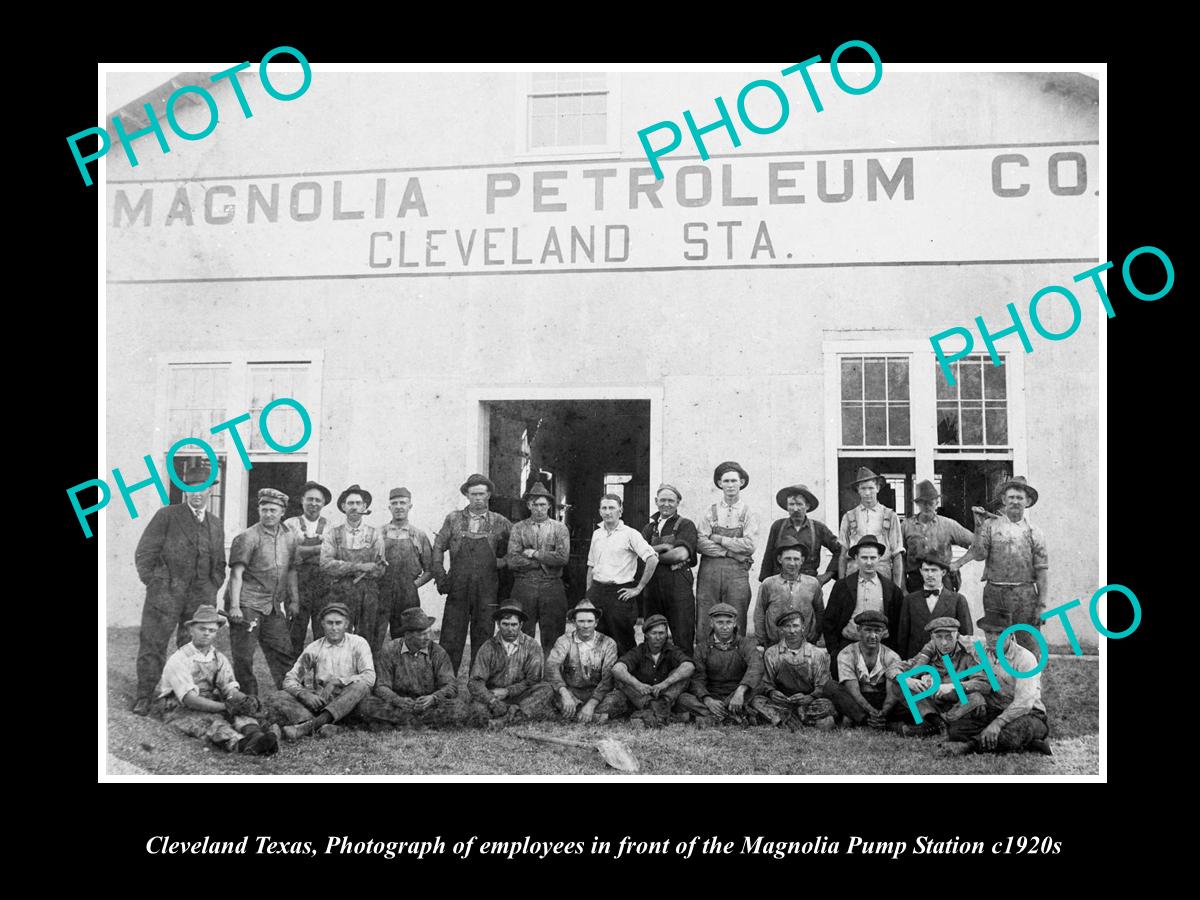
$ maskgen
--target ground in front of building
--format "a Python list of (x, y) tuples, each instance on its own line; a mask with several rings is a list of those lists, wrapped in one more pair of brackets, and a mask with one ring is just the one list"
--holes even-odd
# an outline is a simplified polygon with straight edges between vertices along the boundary
[[(649, 732), (620, 722), (606, 728), (540, 723), (533, 727), (539, 732), (586, 741), (610, 736), (626, 743), (647, 775), (805, 775), (828, 774), (883, 775), (1093, 775), (1099, 772), (1098, 723), (1098, 663), (1093, 659), (1055, 657), (1042, 678), (1055, 755), (970, 756), (946, 759), (937, 755), (934, 741), (859, 730), (792, 734), (778, 729), (702, 729), (680, 724)], [(510, 732), (469, 730), (372, 733), (344, 730), (333, 738), (284, 745), (275, 757), (242, 757), (182, 735), (155, 719), (134, 716), (129, 710), (133, 699), (138, 632), (135, 628), (108, 629), (108, 752), (113, 757), (154, 775), (498, 775), (621, 775), (605, 766), (598, 753), (524, 741)], [(269, 673), (259, 653), (255, 670), (261, 685), (270, 685)], [(229, 654), (227, 631), (218, 637), (218, 649)], [(459, 678), (464, 690), (467, 668), (465, 660)], [(111, 767), (112, 776), (124, 773)]]

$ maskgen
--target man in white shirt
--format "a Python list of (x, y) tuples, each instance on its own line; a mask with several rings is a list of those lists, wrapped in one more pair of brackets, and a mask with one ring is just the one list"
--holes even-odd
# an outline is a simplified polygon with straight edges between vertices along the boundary
[(748, 485), (749, 475), (736, 461), (725, 461), (716, 467), (713, 476), (714, 484), (722, 490), (722, 500), (711, 505), (704, 515), (697, 520), (697, 549), (701, 559), (697, 581), (697, 634), (702, 641), (710, 631), (709, 611), (715, 603), (727, 603), (738, 612), (737, 625), (741, 636), (747, 635), (748, 611), (752, 595), (748, 577), (759, 531), (759, 518), (739, 496)]
[[(601, 526), (593, 533), (588, 558), (586, 598), (601, 612), (598, 630), (616, 640), (618, 655), (624, 655), (636, 646), (634, 627), (638, 616), (639, 605), (635, 602), (653, 576), (659, 562), (657, 553), (636, 530), (624, 524), (620, 519), (624, 501), (615, 494), (605, 494), (600, 501)], [(635, 584), (634, 579), (639, 558), (646, 562), (641, 580)]]
[(303, 515), (285, 519), (284, 524), (301, 538), (297, 552), (297, 571), (300, 602), (298, 614), (293, 617), (290, 624), (290, 635), (293, 653), (293, 663), (310, 641), (305, 641), (311, 622), (312, 640), (319, 640), (323, 633), (318, 614), (324, 605), (329, 588), (329, 580), (320, 570), (320, 552), (325, 530), (329, 524), (321, 512), (332, 500), (331, 490), (315, 481), (309, 481), (303, 487), (301, 498)]
[(852, 549), (866, 534), (875, 537), (883, 545), (877, 567), (881, 577), (890, 579), (901, 588), (904, 583), (904, 560), (902, 555), (905, 551), (901, 522), (896, 512), (876, 501), (883, 479), (863, 465), (850, 485), (859, 493), (860, 504), (843, 514), (839, 529), (839, 540), (843, 549), (839, 564), (839, 580), (857, 571), (858, 563)]

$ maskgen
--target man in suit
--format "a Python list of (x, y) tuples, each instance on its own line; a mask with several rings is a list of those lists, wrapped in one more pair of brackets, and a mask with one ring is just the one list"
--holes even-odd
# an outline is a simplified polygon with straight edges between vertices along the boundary
[[(877, 568), (887, 548), (871, 534), (867, 534), (847, 551), (857, 568), (852, 574), (835, 582), (823, 619), (825, 646), (834, 667), (841, 649), (859, 639), (858, 628), (852, 618), (868, 609), (874, 609), (886, 615), (889, 634), (898, 634), (903, 593), (891, 577), (880, 577)], [(894, 639), (888, 637), (883, 643), (896, 650)]]
[(950, 559), (937, 550), (928, 550), (919, 559), (919, 571), (923, 580), (923, 588), (906, 595), (901, 606), (898, 633), (895, 646), (901, 657), (907, 659), (914, 657), (927, 641), (925, 627), (931, 620), (942, 617), (951, 617), (959, 620), (959, 634), (968, 635), (974, 633), (968, 604), (964, 596), (944, 585), (943, 580), (949, 570)]
[(186, 622), (192, 619), (200, 605), (215, 606), (216, 593), (225, 580), (226, 565), (223, 526), (219, 518), (206, 508), (215, 475), (207, 467), (190, 469), (182, 477), (188, 488), (181, 503), (160, 508), (146, 527), (135, 550), (135, 563), (139, 577), (147, 589), (142, 615), (137, 663), (137, 695), (133, 708), (135, 715), (147, 715), (166, 661), (168, 643), (172, 633), (176, 632), (176, 647), (183, 647), (191, 638)]

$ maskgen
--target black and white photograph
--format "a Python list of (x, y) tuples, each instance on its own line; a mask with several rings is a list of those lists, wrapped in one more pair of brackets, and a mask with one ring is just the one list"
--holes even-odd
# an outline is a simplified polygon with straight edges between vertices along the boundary
[(696, 780), (785, 776), (842, 780), (1105, 781), (1101, 659), (1131, 601), (1106, 585), (1106, 559), (1106, 284), (1159, 292), (1169, 261), (1104, 244), (1103, 68), (891, 64), (867, 43), (807, 47), (820, 63), (744, 65), (349, 65), (304, 58), (302, 45), (234, 70), (106, 63), (101, 74), (104, 136), (77, 143), (96, 188), (101, 216), (101, 463), (94, 483), (71, 495), (81, 532), (99, 547), (102, 628), (101, 781), (183, 776)]

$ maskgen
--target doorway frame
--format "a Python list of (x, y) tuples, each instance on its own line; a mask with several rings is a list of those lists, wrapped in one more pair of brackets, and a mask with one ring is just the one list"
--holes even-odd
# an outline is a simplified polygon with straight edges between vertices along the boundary
[(648, 485), (652, 502), (655, 488), (662, 480), (662, 447), (663, 387), (659, 385), (618, 385), (596, 386), (528, 385), (506, 386), (473, 386), (466, 391), (465, 434), (475, 433), (475, 445), (467, 448), (465, 455), (465, 471), (487, 473), (490, 468), (490, 402), (523, 400), (535, 401), (641, 400), (650, 402), (649, 445), (649, 466)]

